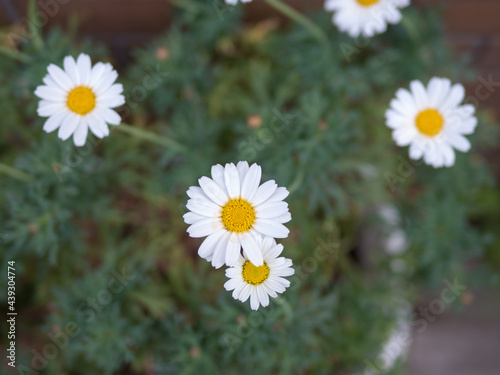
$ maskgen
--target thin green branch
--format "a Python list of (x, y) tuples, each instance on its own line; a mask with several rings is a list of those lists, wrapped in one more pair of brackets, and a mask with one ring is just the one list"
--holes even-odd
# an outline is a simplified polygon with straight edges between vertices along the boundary
[(128, 124), (123, 123), (113, 128), (133, 136), (137, 138), (145, 140), (180, 152), (185, 151), (185, 147), (173, 140), (167, 137), (136, 127), (130, 125)]
[(188, 11), (196, 11), (200, 8), (199, 4), (191, 0), (168, 0), (169, 2), (173, 4), (173, 5)]
[(35, 48), (39, 51), (44, 47), (44, 43), (41, 37), (41, 26), (42, 26), (36, 16), (37, 10), (37, 5), (36, 0), (30, 0), (28, 4), (28, 16), (29, 24), (28, 26), (33, 37), (33, 41)]
[(0, 46), (0, 54), (2, 54), (12, 59), (22, 62), (27, 62), (31, 59), (30, 58), (29, 56), (15, 49), (9, 48), (5, 46)]
[(266, 2), (280, 12), (294, 21), (302, 25), (306, 28), (319, 40), (323, 42), (327, 40), (327, 38), (322, 29), (315, 23), (301, 13), (297, 11), (293, 8), (279, 0), (265, 0)]
[(2, 173), (13, 178), (26, 182), (29, 182), (33, 180), (33, 177), (13, 167), (0, 163), (0, 173)]

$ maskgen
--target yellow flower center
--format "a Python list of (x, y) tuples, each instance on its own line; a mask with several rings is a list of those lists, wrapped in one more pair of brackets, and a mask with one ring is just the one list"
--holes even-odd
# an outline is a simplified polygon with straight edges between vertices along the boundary
[(77, 86), (69, 92), (67, 99), (67, 105), (69, 109), (75, 113), (80, 115), (84, 115), (92, 111), (95, 107), (96, 102), (96, 98), (94, 92), (90, 88), (83, 86)]
[(379, 2), (381, 0), (356, 0), (359, 4), (365, 7), (368, 7), (373, 5)]
[(256, 211), (252, 204), (245, 199), (241, 198), (232, 198), (223, 206), (220, 215), (221, 220), (226, 230), (230, 232), (244, 233), (250, 231), (254, 227), (256, 218)]
[(245, 282), (252, 285), (259, 285), (263, 283), (269, 276), (270, 270), (268, 266), (265, 262), (261, 266), (257, 267), (252, 264), (248, 259), (243, 265), (242, 271), (242, 275)]
[(417, 115), (416, 120), (416, 126), (419, 131), (423, 134), (429, 136), (434, 136), (440, 133), (442, 129), (444, 123), (444, 119), (442, 115), (438, 111), (434, 109), (429, 109), (422, 111)]

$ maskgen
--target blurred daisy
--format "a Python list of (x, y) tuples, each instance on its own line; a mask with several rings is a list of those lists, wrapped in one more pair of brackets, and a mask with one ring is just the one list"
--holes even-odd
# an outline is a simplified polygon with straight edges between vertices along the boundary
[(290, 283), (285, 277), (293, 275), (292, 261), (283, 257), (278, 257), (284, 249), (281, 244), (277, 245), (274, 239), (267, 237), (258, 241), (262, 253), (264, 261), (262, 265), (257, 267), (245, 257), (239, 256), (235, 266), (226, 269), (226, 275), (229, 279), (224, 286), (227, 291), (233, 290), (232, 297), (244, 303), (250, 297), (251, 310), (257, 310), (261, 304), (264, 308), (269, 305), (269, 296), (276, 298), (278, 293), (283, 293)]
[(216, 165), (212, 167), (212, 179), (205, 177), (199, 179), (200, 187), (190, 187), (187, 193), (190, 198), (187, 203), (187, 208), (191, 211), (184, 215), (185, 222), (190, 225), (187, 231), (192, 238), (208, 236), (200, 246), (198, 253), (201, 257), (211, 262), (215, 268), (220, 268), (224, 263), (229, 266), (235, 265), (240, 255), (241, 246), (246, 257), (256, 266), (261, 266), (263, 262), (262, 252), (258, 244), (258, 236), (269, 236), (275, 238), (286, 238), (290, 231), (282, 224), (291, 220), (287, 202), (282, 201), (290, 194), (285, 188), (279, 186), (272, 180), (266, 182), (259, 186), (262, 172), (260, 166), (254, 163), (250, 168), (247, 162), (239, 162), (237, 166), (232, 163), (224, 165)]
[(386, 113), (387, 126), (393, 129), (393, 137), (398, 146), (410, 146), (409, 151), (410, 158), (417, 160), (423, 156), (426, 164), (436, 167), (451, 166), (455, 163), (455, 154), (453, 148), (466, 153), (470, 148), (470, 142), (463, 136), (473, 133), (478, 121), (474, 116), (475, 108), (471, 105), (460, 105), (465, 95), (465, 89), (460, 83), (452, 86), (450, 80), (443, 78), (432, 78), (426, 89), (420, 81), (411, 82), (409, 91), (405, 89), (399, 89), (396, 94), (396, 98), (391, 101), (391, 107)]
[(123, 88), (121, 84), (114, 84), (118, 74), (109, 63), (97, 63), (92, 68), (90, 57), (81, 53), (76, 62), (70, 55), (64, 58), (64, 70), (57, 66), (52, 64), (47, 67), (48, 73), (43, 80), (45, 84), (36, 88), (35, 94), (42, 99), (39, 104), (38, 113), (41, 117), (48, 117), (43, 129), (49, 133), (57, 129), (59, 138), (66, 141), (72, 134), (75, 146), (84, 146), (89, 128), (99, 138), (109, 135), (108, 124), (117, 125), (121, 123), (121, 118), (112, 108), (117, 107), (124, 104)]
[[(238, 2), (238, 0), (225, 0), (226, 4), (236, 5)], [(253, 1), (251, 0), (241, 0), (242, 3), (247, 3)]]
[(401, 20), (401, 15), (399, 8), (405, 7), (410, 4), (410, 0), (326, 0), (325, 7), (326, 11), (334, 11), (333, 21), (341, 31), (346, 32), (352, 37), (355, 38), (361, 35), (369, 37), (379, 33), (385, 32), (388, 23), (395, 24)]

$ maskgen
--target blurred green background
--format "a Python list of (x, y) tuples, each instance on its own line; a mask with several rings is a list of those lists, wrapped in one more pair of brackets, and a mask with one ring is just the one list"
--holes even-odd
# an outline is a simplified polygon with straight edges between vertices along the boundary
[[(424, 314), (416, 308), (425, 294), (438, 295), (453, 284), (465, 285), (468, 290), (498, 288), (500, 263), (499, 246), (500, 195), (485, 153), (495, 148), (499, 127), (490, 111), (478, 111), (479, 122), (469, 154), (458, 153), (454, 167), (437, 169), (409, 159), (407, 149), (395, 146), (383, 116), (396, 90), (417, 78), (426, 83), (432, 76), (443, 76), (460, 83), (477, 77), (467, 57), (456, 59), (444, 38), (442, 15), (433, 8), (405, 8), (403, 21), (363, 45), (336, 30), (325, 11), (307, 13), (327, 35), (328, 42), (318, 42), (305, 28), (269, 19), (259, 22), (243, 22), (245, 8), (194, 0), (189, 7), (176, 9), (170, 27), (143, 46), (127, 49), (128, 60), (98, 41), (79, 37), (77, 18), (62, 28), (31, 29), (33, 37), (24, 37), (18, 26), (5, 26), (0, 37), (5, 49), (12, 33), (19, 35), (14, 53), (0, 55), (0, 161), (32, 176), (30, 182), (1, 176), (0, 230), (2, 271), (14, 259), (17, 273), (17, 373), (66, 374), (350, 374), (401, 374), (404, 361), (379, 357), (395, 329), (424, 329)], [(291, 236), (283, 242), (286, 256), (293, 259), (295, 271), (290, 288), (267, 308), (253, 312), (223, 289), (225, 276), (196, 255), (200, 240), (188, 238), (182, 216), (187, 198), (185, 191), (214, 164), (239, 161), (258, 162), (263, 168), (263, 180), (273, 179), (290, 189)], [(93, 61), (109, 61), (117, 66), (128, 104), (120, 110), (123, 120), (137, 128), (173, 138), (188, 151), (165, 147), (115, 131), (101, 141), (90, 136), (82, 149), (42, 131), (44, 120), (36, 115), (38, 101), (32, 92), (41, 83), (49, 63), (61, 65), (64, 55), (77, 56), (81, 51), (90, 55)], [(459, 288), (445, 308), (461, 310), (468, 304), (468, 294)], [(398, 341), (403, 353), (413, 339), (409, 334)], [(7, 346), (7, 325), (0, 328), (2, 343)], [(2, 291), (2, 306), (6, 306), (6, 294)]]

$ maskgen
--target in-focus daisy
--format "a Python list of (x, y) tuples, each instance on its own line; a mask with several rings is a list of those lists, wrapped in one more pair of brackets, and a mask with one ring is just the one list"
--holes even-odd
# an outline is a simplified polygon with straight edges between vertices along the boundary
[(190, 225), (187, 230), (190, 236), (195, 238), (208, 236), (200, 246), (198, 253), (201, 257), (211, 262), (215, 268), (221, 267), (224, 263), (229, 266), (235, 265), (240, 255), (241, 246), (246, 257), (256, 266), (260, 266), (264, 263), (262, 253), (258, 243), (258, 236), (269, 236), (275, 238), (286, 238), (290, 231), (282, 224), (291, 220), (287, 202), (283, 201), (289, 194), (286, 188), (278, 187), (273, 179), (260, 185), (262, 171), (260, 165), (254, 164), (249, 167), (248, 162), (242, 161), (236, 166), (232, 163), (224, 165), (216, 165), (212, 167), (212, 178), (202, 177), (199, 181), (200, 187), (190, 187), (187, 193), (190, 198), (187, 203), (188, 212), (184, 216), (185, 222)]
[(460, 105), (465, 95), (465, 89), (460, 83), (452, 86), (450, 80), (443, 78), (432, 78), (426, 88), (419, 80), (411, 82), (409, 91), (405, 89), (399, 89), (396, 94), (396, 98), (391, 101), (391, 107), (386, 113), (387, 125), (393, 129), (393, 138), (399, 146), (410, 146), (409, 151), (410, 158), (417, 160), (423, 156), (425, 163), (434, 167), (451, 166), (455, 163), (455, 154), (453, 148), (466, 153), (470, 148), (470, 142), (463, 136), (473, 133), (478, 121), (474, 116), (475, 108), (471, 105)]
[(401, 20), (401, 14), (399, 9), (408, 6), (411, 0), (326, 0), (325, 7), (326, 11), (334, 11), (333, 21), (341, 31), (346, 32), (352, 37), (355, 38), (361, 35), (369, 37), (379, 33), (385, 32), (388, 23), (395, 24)]
[(278, 293), (283, 293), (290, 283), (285, 277), (293, 275), (292, 261), (283, 257), (278, 257), (284, 249), (281, 244), (277, 245), (274, 239), (267, 237), (258, 240), (258, 241), (264, 260), (263, 264), (257, 267), (245, 257), (239, 256), (235, 266), (226, 269), (226, 276), (230, 279), (224, 284), (225, 289), (229, 291), (233, 290), (232, 297), (243, 302), (244, 302), (250, 297), (251, 310), (257, 310), (260, 304), (264, 307), (269, 306), (269, 296), (276, 298)]
[(38, 113), (41, 117), (49, 117), (42, 128), (49, 133), (59, 128), (58, 135), (60, 139), (67, 140), (72, 134), (75, 146), (84, 146), (89, 128), (99, 138), (109, 135), (108, 124), (117, 125), (121, 122), (120, 116), (112, 109), (124, 104), (123, 88), (121, 84), (113, 84), (119, 75), (109, 63), (103, 63), (99, 62), (92, 67), (90, 57), (85, 54), (81, 54), (76, 61), (70, 55), (64, 58), (64, 70), (53, 64), (47, 66), (48, 74), (43, 80), (45, 84), (37, 87), (34, 94), (42, 99), (39, 104)]

